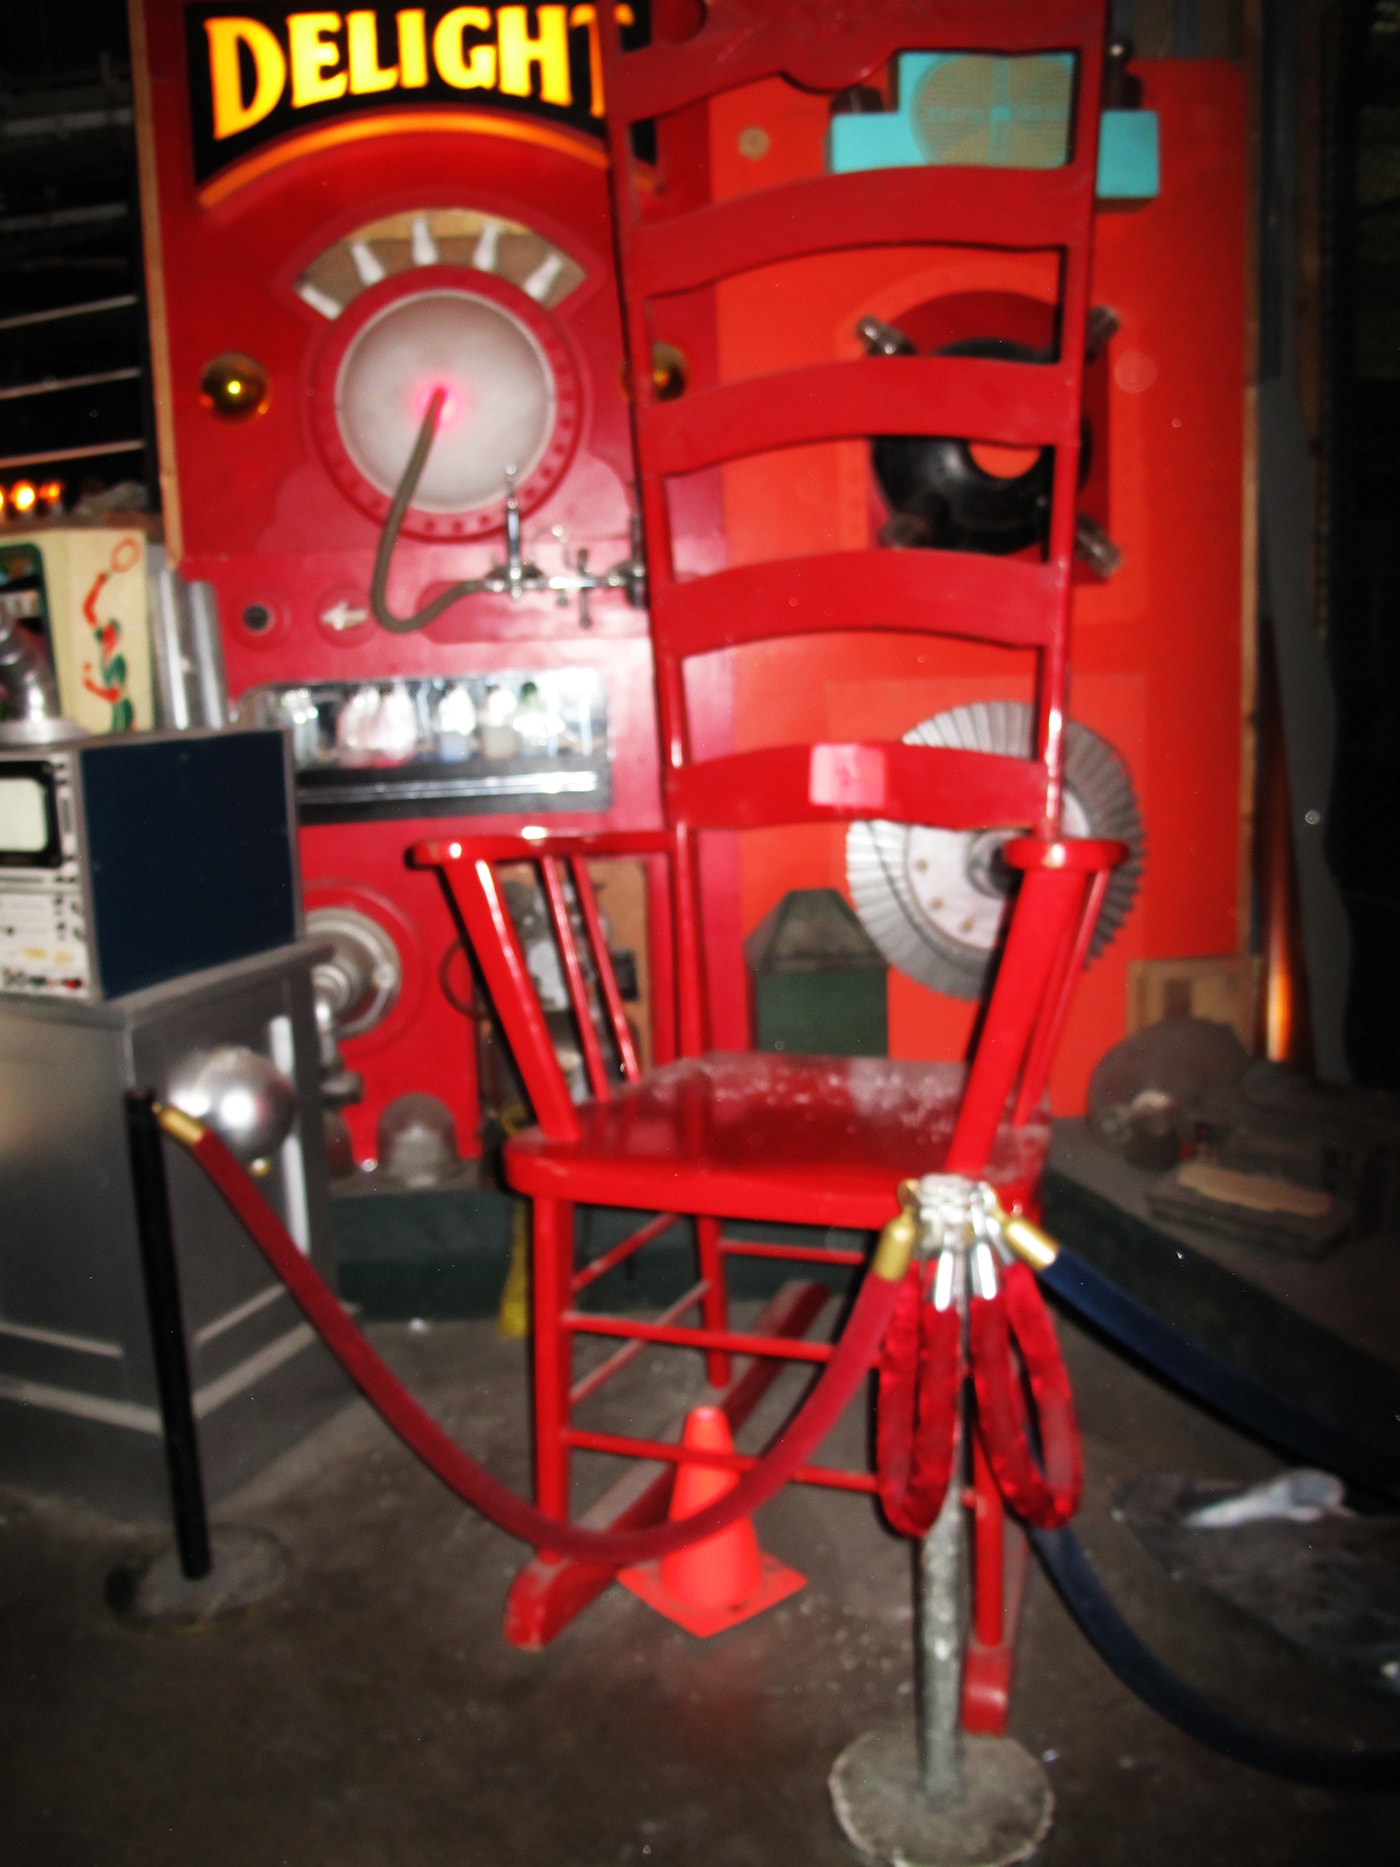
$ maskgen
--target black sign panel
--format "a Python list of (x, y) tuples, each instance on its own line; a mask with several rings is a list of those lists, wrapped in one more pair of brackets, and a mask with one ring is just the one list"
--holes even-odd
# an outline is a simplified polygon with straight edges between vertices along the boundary
[[(599, 138), (603, 133), (603, 102), (596, 8), (591, 4), (378, 6), (335, 11), (260, 4), (244, 5), (197, 4), (184, 9), (196, 181), (201, 183), (276, 137), (364, 112), (422, 106), (521, 113)], [(645, 35), (645, 0), (633, 0), (634, 25), (618, 7), (631, 41)]]

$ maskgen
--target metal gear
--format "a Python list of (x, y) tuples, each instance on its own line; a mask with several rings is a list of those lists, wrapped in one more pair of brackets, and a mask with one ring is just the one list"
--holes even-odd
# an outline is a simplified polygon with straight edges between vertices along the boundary
[[(956, 831), (882, 821), (853, 822), (847, 836), (847, 881), (859, 919), (890, 963), (916, 980), (948, 996), (974, 1001), (982, 995), (1001, 934), (1006, 904), (1016, 879), (1000, 858), (1001, 847), (1014, 830)], [(1066, 835), (1114, 838), (1128, 844), (1130, 856), (1112, 875), (1091, 943), (1090, 958), (1102, 952), (1124, 921), (1137, 894), (1146, 838), (1127, 765), (1109, 741), (1075, 722), (1067, 729), (1063, 823)], [(905, 735), (905, 742), (1023, 757), (1032, 756), (1033, 711), (1026, 703), (991, 701), (954, 708), (926, 720)]]

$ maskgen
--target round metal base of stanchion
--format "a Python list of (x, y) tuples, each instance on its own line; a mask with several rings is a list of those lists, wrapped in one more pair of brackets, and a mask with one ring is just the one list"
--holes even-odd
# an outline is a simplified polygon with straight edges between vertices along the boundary
[(913, 1729), (868, 1732), (849, 1745), (830, 1770), (829, 1785), (836, 1816), (847, 1838), (866, 1859), (886, 1867), (1006, 1867), (1029, 1856), (1047, 1835), (1053, 1815), (1053, 1797), (1044, 1767), (1013, 1739), (971, 1736), (962, 1738), (961, 1786), (955, 1793), (932, 1800), (924, 1791)]
[(290, 1558), (272, 1535), (253, 1529), (233, 1526), (213, 1528), (210, 1539), (212, 1566), (209, 1575), (193, 1580), (184, 1575), (175, 1549), (118, 1568), (107, 1578), (106, 1600), (118, 1618), (130, 1625), (154, 1631), (196, 1632), (257, 1607), (278, 1590), (290, 1572)]

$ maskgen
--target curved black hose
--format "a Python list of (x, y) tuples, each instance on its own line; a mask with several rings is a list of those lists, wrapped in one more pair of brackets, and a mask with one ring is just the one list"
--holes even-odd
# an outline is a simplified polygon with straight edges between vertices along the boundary
[(392, 499), (378, 545), (371, 581), (370, 604), (375, 619), (384, 630), (401, 635), (424, 628), (462, 597), (480, 592), (480, 580), (466, 580), (453, 584), (420, 609), (402, 618), (390, 609), (387, 598), (387, 584), (392, 559), (403, 522), (416, 491), (432, 447), (446, 392), (439, 386), (431, 396), (413, 448)]
[(1394, 1450), (1356, 1437), (1275, 1388), (1268, 1387), (1199, 1344), (1074, 1252), (1062, 1248), (1039, 1280), (1065, 1304), (1143, 1362), (1254, 1435), (1360, 1487), (1400, 1499), (1400, 1459)]
[(1039, 1530), (1032, 1527), (1027, 1531), (1045, 1571), (1082, 1632), (1121, 1681), (1158, 1714), (1196, 1740), (1235, 1761), (1286, 1780), (1328, 1788), (1400, 1792), (1400, 1751), (1360, 1749), (1350, 1751), (1313, 1746), (1276, 1736), (1239, 1721), (1185, 1683), (1150, 1650), (1124, 1620), (1069, 1529)]

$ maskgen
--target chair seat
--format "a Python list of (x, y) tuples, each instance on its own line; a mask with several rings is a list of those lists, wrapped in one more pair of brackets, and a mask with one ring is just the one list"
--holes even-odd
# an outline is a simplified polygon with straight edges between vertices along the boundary
[[(719, 1052), (675, 1062), (578, 1109), (583, 1134), (574, 1141), (553, 1140), (535, 1128), (512, 1139), (506, 1150), (508, 1180), (528, 1195), (651, 1210), (676, 1210), (730, 1218), (875, 1228), (893, 1214), (898, 1181), (942, 1169), (966, 1078), (963, 1066), (883, 1059)], [(985, 1174), (1006, 1198), (1026, 1198), (1037, 1182), (1049, 1141), (1048, 1120), (1037, 1118), (1017, 1130), (1003, 1122), (988, 1160)]]

